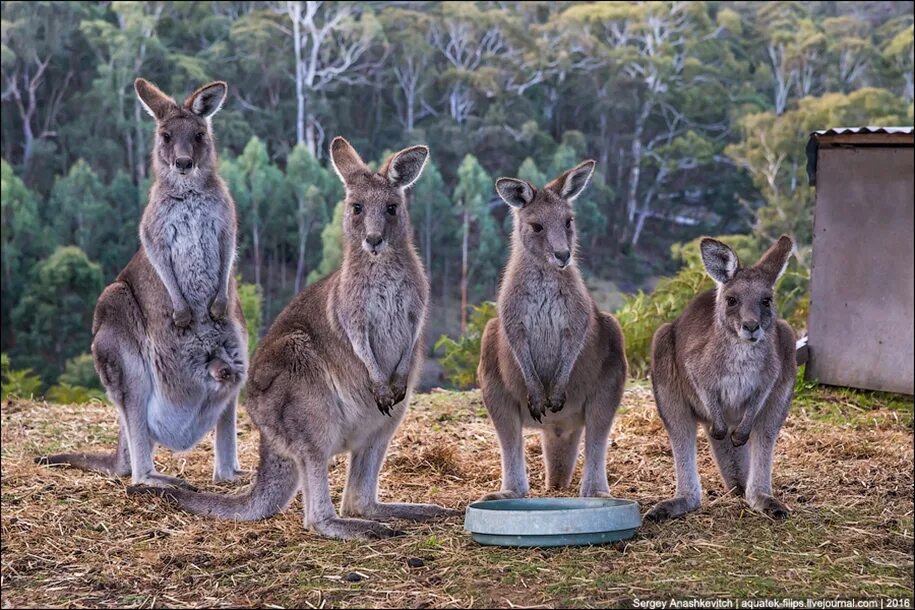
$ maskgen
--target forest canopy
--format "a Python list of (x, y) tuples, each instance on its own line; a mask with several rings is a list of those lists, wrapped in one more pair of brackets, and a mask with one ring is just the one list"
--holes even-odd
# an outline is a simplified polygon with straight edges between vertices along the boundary
[(601, 302), (619, 304), (619, 294), (651, 288), (659, 277), (677, 272), (683, 262), (671, 256), (671, 246), (705, 234), (740, 234), (759, 246), (785, 231), (797, 237), (800, 268), (808, 266), (813, 194), (804, 174), (804, 144), (810, 130), (848, 125), (913, 123), (913, 10), (911, 2), (2, 2), (2, 348), (15, 369), (32, 367), (45, 385), (86, 368), (94, 300), (138, 249), (137, 227), (150, 184), (149, 155), (154, 125), (134, 95), (133, 80), (141, 75), (179, 99), (207, 80), (227, 80), (229, 100), (214, 120), (221, 168), (239, 210), (239, 268), (249, 309), (268, 324), (298, 290), (333, 270), (339, 261), (341, 185), (328, 164), (326, 148), (333, 135), (344, 135), (376, 167), (392, 151), (421, 142), (431, 147), (431, 160), (409, 197), (417, 245), (432, 282), (433, 307), (429, 339), (461, 331), (461, 283), (467, 283), (467, 305), (493, 299), (508, 248), (511, 216), (493, 192), (496, 176), (520, 176), (539, 186), (587, 157), (598, 161), (593, 183), (575, 203), (581, 266)]

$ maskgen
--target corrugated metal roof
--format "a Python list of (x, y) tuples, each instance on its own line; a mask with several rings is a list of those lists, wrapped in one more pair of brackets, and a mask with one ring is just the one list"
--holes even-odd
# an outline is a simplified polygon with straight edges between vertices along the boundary
[(911, 134), (915, 133), (915, 127), (911, 126), (895, 126), (889, 127), (867, 126), (861, 127), (843, 127), (820, 130), (812, 132), (811, 136), (830, 135), (857, 134), (887, 134), (900, 133)]
[(811, 186), (816, 186), (817, 156), (820, 137), (826, 136), (847, 135), (898, 134), (915, 135), (915, 126), (891, 126), (887, 127), (875, 126), (862, 126), (860, 127), (841, 127), (812, 131), (806, 146), (807, 168), (808, 179)]

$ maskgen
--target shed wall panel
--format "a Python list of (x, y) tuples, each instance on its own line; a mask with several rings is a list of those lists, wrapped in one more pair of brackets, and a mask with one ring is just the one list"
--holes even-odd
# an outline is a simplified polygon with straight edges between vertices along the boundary
[(822, 383), (911, 394), (915, 391), (915, 347), (913, 281), (913, 211), (913, 148), (819, 148), (809, 318), (809, 357), (807, 376)]

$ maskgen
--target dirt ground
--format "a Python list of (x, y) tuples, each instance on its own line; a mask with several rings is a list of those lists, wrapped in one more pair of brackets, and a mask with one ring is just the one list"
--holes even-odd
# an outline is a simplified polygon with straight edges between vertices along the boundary
[[(778, 444), (774, 478), (775, 490), (795, 511), (787, 522), (776, 522), (748, 510), (741, 499), (724, 493), (704, 440), (700, 440), (700, 464), (706, 495), (702, 509), (686, 518), (662, 525), (647, 524), (629, 541), (601, 547), (554, 549), (502, 549), (477, 546), (462, 529), (461, 519), (431, 524), (397, 524), (407, 535), (376, 542), (326, 541), (304, 530), (299, 499), (282, 515), (257, 523), (218, 522), (180, 513), (159, 499), (127, 497), (127, 480), (33, 464), (33, 456), (64, 450), (113, 448), (116, 432), (114, 408), (103, 404), (68, 406), (20, 401), (2, 403), (2, 607), (149, 607), (256, 606), (277, 607), (585, 607), (628, 606), (639, 600), (692, 597), (842, 598), (913, 597), (913, 435), (911, 399), (868, 393), (807, 388), (797, 400)], [(381, 478), (381, 499), (430, 501), (458, 508), (499, 486), (499, 450), (478, 393), (436, 392), (418, 396), (393, 444)], [(608, 468), (613, 495), (637, 500), (644, 511), (673, 492), (673, 468), (668, 442), (645, 384), (630, 385), (612, 436)], [(245, 483), (211, 484), (212, 446), (210, 437), (187, 455), (159, 451), (160, 471), (185, 477), (201, 488), (230, 492)], [(256, 466), (257, 435), (243, 414), (239, 425), (242, 467)], [(544, 495), (539, 440), (533, 433), (527, 443), (533, 495)], [(330, 470), (335, 501), (339, 500), (346, 463), (341, 456)]]

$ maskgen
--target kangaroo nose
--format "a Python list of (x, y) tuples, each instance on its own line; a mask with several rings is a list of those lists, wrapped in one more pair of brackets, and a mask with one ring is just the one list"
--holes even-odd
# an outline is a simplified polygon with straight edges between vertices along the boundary
[(382, 243), (383, 239), (381, 235), (376, 233), (366, 235), (366, 242), (371, 246), (376, 247)]
[(175, 161), (176, 168), (182, 171), (186, 171), (192, 168), (193, 164), (193, 160), (189, 157), (178, 157)]
[(564, 264), (568, 262), (570, 258), (570, 251), (566, 250), (567, 251), (559, 251), (553, 252), (558, 261)]
[(746, 322), (743, 322), (742, 327), (747, 331), (752, 333), (759, 329), (759, 323), (756, 321), (750, 321)]

